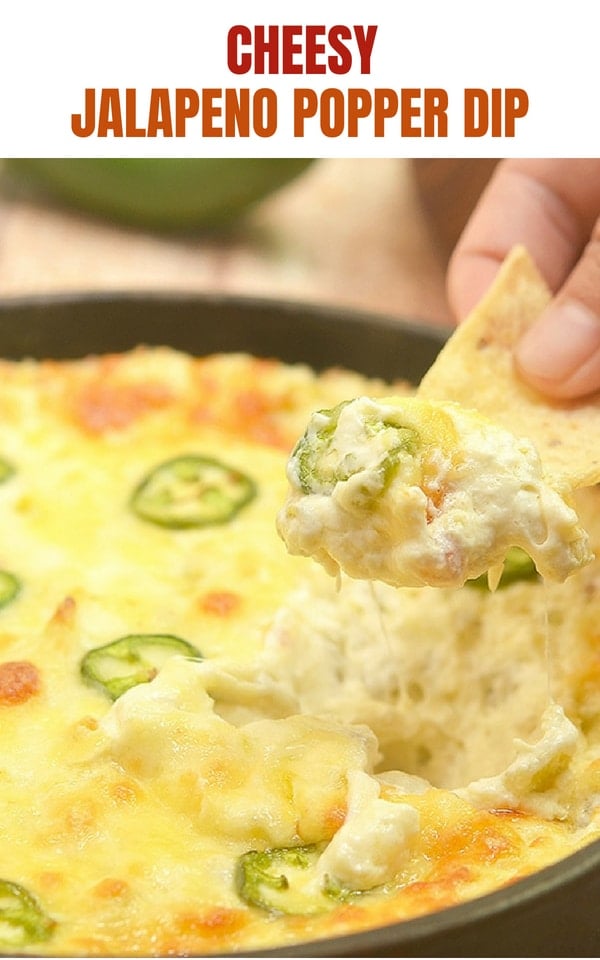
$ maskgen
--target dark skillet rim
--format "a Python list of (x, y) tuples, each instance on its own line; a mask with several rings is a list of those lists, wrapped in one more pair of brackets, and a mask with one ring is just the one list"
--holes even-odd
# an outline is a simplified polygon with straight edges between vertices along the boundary
[[(374, 333), (380, 331), (387, 335), (396, 334), (401, 338), (414, 338), (426, 351), (439, 350), (447, 338), (449, 331), (443, 327), (429, 324), (416, 317), (410, 318), (353, 307), (340, 307), (325, 303), (265, 296), (258, 296), (234, 293), (184, 291), (165, 289), (123, 289), (113, 290), (54, 292), (0, 297), (0, 356), (4, 356), (2, 339), (4, 332), (1, 325), (4, 321), (10, 322), (12, 313), (22, 314), (33, 311), (42, 315), (46, 310), (54, 316), (56, 310), (63, 306), (70, 311), (96, 307), (104, 308), (139, 309), (147, 306), (155, 309), (181, 307), (188, 309), (231, 309), (240, 313), (246, 310), (252, 315), (260, 314), (272, 320), (278, 315), (282, 321), (311, 322), (314, 326), (311, 332), (317, 333), (322, 320), (334, 329), (342, 325), (354, 329), (367, 328)], [(155, 338), (138, 340), (140, 344), (159, 344)], [(27, 343), (27, 333), (21, 330), (18, 337)], [(343, 360), (333, 366), (349, 367)], [(266, 356), (265, 351), (256, 350), (256, 356)], [(29, 355), (26, 348), (21, 351), (22, 358)], [(384, 374), (366, 374), (382, 378)], [(331, 336), (325, 335), (325, 341), (329, 341)], [(165, 345), (172, 345), (165, 339)], [(297, 362), (304, 362), (301, 356)]]
[(359, 325), (367, 323), (393, 327), (441, 345), (449, 334), (445, 327), (431, 324), (417, 317), (409, 317), (355, 307), (335, 305), (324, 302), (230, 292), (185, 290), (166, 288), (124, 288), (100, 290), (82, 290), (41, 292), (30, 294), (0, 295), (0, 316), (9, 313), (11, 309), (44, 308), (65, 305), (69, 306), (117, 303), (139, 305), (146, 301), (153, 305), (175, 306), (179, 304), (202, 307), (233, 306), (242, 308), (263, 309), (269, 313), (312, 315), (316, 318), (354, 322)]
[[(530, 923), (535, 924), (540, 912), (538, 908), (549, 900), (563, 910), (569, 911), (589, 880), (594, 879), (593, 895), (600, 893), (600, 855), (600, 840), (596, 840), (557, 862), (492, 892), (460, 904), (412, 919), (383, 925), (348, 934), (299, 942), (293, 945), (223, 954), (202, 954), (208, 957), (238, 956), (242, 957), (443, 956), (496, 956), (492, 946), (486, 951), (486, 926), (495, 920), (519, 927), (531, 917)], [(341, 322), (357, 328), (379, 329), (417, 340), (431, 349), (439, 349), (448, 335), (444, 329), (425, 325), (417, 320), (407, 320), (365, 310), (274, 298), (209, 292), (123, 289), (119, 290), (21, 295), (0, 298), (0, 356), (2, 352), (2, 321), (11, 319), (11, 313), (54, 311), (62, 306), (74, 311), (79, 307), (102, 306), (175, 308), (179, 305), (201, 309), (231, 308), (252, 313), (261, 312), (281, 319)], [(439, 950), (444, 937), (451, 938), (462, 930), (472, 930), (475, 938), (482, 936), (478, 948), (459, 952)], [(573, 947), (582, 956), (596, 956), (600, 941), (600, 920), (597, 937), (592, 945), (596, 949), (586, 953), (576, 941)], [(564, 956), (572, 954), (552, 952), (545, 944), (542, 951), (549, 956)], [(527, 954), (516, 950), (504, 956), (538, 956), (538, 952)], [(422, 952), (431, 944), (435, 953)], [(257, 349), (256, 356), (266, 355)], [(152, 338), (146, 342), (159, 343)], [(577, 924), (576, 909), (573, 921)]]

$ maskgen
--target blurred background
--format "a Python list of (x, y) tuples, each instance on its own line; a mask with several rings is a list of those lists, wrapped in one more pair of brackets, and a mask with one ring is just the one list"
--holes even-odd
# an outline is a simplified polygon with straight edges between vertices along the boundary
[(83, 291), (143, 290), (205, 292), (297, 300), (369, 311), (443, 326), (452, 323), (445, 297), (444, 278), (448, 256), (468, 215), (497, 160), (317, 159), (313, 161), (205, 160), (64, 160), (46, 161), (0, 161), (0, 298)]

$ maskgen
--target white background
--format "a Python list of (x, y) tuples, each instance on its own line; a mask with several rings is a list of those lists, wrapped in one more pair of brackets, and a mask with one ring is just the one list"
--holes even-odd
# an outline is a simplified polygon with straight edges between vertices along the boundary
[[(0, 71), (0, 155), (5, 156), (326, 156), (330, 157), (515, 156), (595, 156), (599, 149), (598, 95), (600, 84), (594, 2), (573, 0), (564, 5), (525, 0), (368, 0), (306, 0), (301, 4), (223, 0), (208, 3), (197, 0), (91, 0), (75, 3), (58, 0), (17, 0), (2, 9)], [(278, 131), (272, 138), (202, 138), (199, 121), (188, 121), (186, 138), (78, 138), (71, 131), (71, 114), (82, 112), (85, 87), (135, 87), (138, 92), (138, 126), (145, 123), (149, 93), (152, 87), (271, 87), (277, 91), (279, 109)], [(377, 24), (377, 30), (370, 77), (357, 69), (345, 76), (233, 76), (226, 66), (226, 34), (233, 24)], [(368, 121), (362, 121), (359, 138), (324, 136), (314, 120), (303, 139), (293, 138), (291, 122), (292, 89), (303, 85), (318, 90), (327, 87), (445, 88), (450, 98), (448, 138), (401, 138), (398, 123), (388, 121), (384, 138), (375, 138)], [(516, 137), (464, 137), (462, 105), (464, 87), (523, 87), (529, 95), (529, 113), (517, 123)]]

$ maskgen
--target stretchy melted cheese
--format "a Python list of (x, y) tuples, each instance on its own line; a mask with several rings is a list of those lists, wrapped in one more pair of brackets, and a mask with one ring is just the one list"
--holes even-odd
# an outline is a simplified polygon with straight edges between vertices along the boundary
[[(178, 955), (258, 949), (339, 934), (418, 916), (478, 896), (557, 860), (596, 837), (600, 747), (600, 679), (595, 651), (599, 573), (596, 562), (546, 592), (536, 579), (516, 582), (492, 594), (485, 590), (373, 587), (341, 576), (341, 589), (323, 570), (287, 553), (274, 525), (286, 491), (286, 459), (312, 410), (334, 407), (350, 395), (386, 396), (391, 387), (337, 371), (316, 377), (309, 370), (237, 355), (196, 359), (170, 351), (140, 349), (129, 354), (61, 363), (2, 363), (0, 367), (0, 939), (3, 952), (43, 955)], [(600, 541), (597, 493), (591, 490), (576, 503), (594, 546)], [(545, 667), (546, 603), (556, 666), (549, 698)]]

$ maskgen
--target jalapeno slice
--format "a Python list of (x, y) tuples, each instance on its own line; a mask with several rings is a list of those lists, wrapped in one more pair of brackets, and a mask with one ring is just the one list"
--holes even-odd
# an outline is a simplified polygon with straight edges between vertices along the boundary
[(167, 461), (156, 467), (139, 485), (133, 493), (131, 504), (133, 511), (142, 519), (164, 527), (180, 529), (222, 524), (230, 520), (256, 496), (257, 489), (255, 483), (242, 472), (216, 459), (199, 455), (184, 455)]
[(0, 946), (20, 947), (49, 939), (56, 924), (43, 910), (36, 898), (26, 889), (17, 883), (0, 878)]
[(0, 570), (0, 609), (8, 605), (11, 601), (15, 599), (21, 589), (21, 583), (17, 577), (12, 573), (4, 570)]
[(123, 637), (103, 646), (92, 649), (84, 656), (80, 666), (81, 675), (87, 683), (100, 689), (112, 699), (116, 700), (129, 689), (139, 684), (150, 682), (156, 675), (161, 666), (173, 655), (181, 655), (198, 660), (203, 658), (198, 649), (190, 643), (176, 636), (165, 634), (131, 634)]
[[(332, 409), (318, 411), (313, 416), (304, 434), (300, 439), (292, 454), (292, 460), (296, 465), (298, 482), (304, 493), (330, 494), (337, 483), (348, 480), (352, 475), (364, 468), (356, 451), (343, 453), (336, 444), (335, 437), (341, 412), (352, 401), (344, 401)], [(377, 470), (379, 476), (378, 493), (383, 490), (393, 475), (403, 456), (415, 454), (419, 438), (415, 430), (390, 421), (373, 417), (365, 420), (363, 426), (366, 442), (387, 431), (386, 443), (382, 449)]]
[[(535, 580), (539, 578), (534, 562), (525, 551), (518, 547), (511, 547), (508, 551), (505, 559), (502, 573), (496, 589), (504, 588), (515, 582), (523, 580)], [(487, 572), (471, 580), (467, 581), (465, 585), (483, 590), (489, 590)]]
[(4, 483), (7, 480), (15, 473), (15, 469), (13, 465), (3, 457), (0, 457), (0, 484)]
[(323, 902), (315, 903), (314, 891), (304, 892), (302, 888), (307, 872), (316, 862), (326, 844), (312, 844), (303, 846), (274, 848), (261, 851), (252, 850), (242, 855), (238, 862), (237, 877), (237, 889), (240, 896), (246, 903), (274, 913), (289, 914), (307, 914), (321, 912), (325, 907)]
[(323, 842), (306, 845), (274, 848), (261, 851), (251, 850), (239, 858), (236, 879), (239, 896), (248, 904), (274, 913), (284, 914), (307, 915), (321, 913), (331, 909), (331, 901), (350, 902), (362, 896), (364, 892), (346, 888), (328, 876), (323, 877), (321, 889), (315, 886), (311, 873), (328, 842)]
[(334, 408), (317, 411), (311, 419), (304, 434), (298, 442), (292, 454), (297, 463), (298, 480), (304, 493), (329, 493), (340, 478), (340, 465), (331, 454), (332, 439), (338, 424), (339, 416), (347, 401), (343, 401)]

